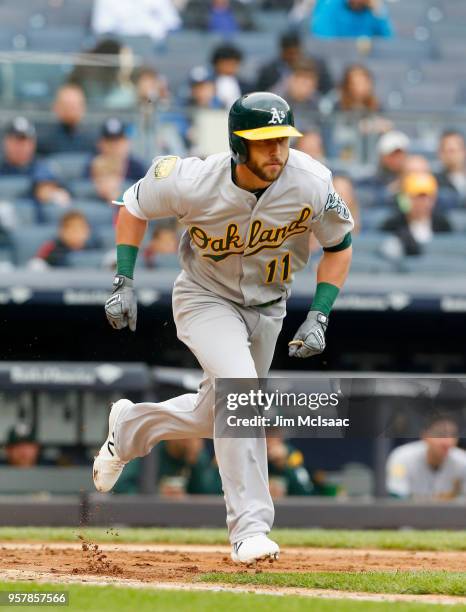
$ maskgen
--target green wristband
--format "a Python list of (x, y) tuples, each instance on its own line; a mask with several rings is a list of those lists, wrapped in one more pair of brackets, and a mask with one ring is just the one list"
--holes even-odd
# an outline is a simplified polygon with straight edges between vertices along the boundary
[(138, 253), (138, 247), (133, 245), (119, 244), (117, 247), (117, 273), (126, 277), (133, 278), (136, 261)]
[(319, 311), (328, 316), (339, 293), (339, 288), (332, 284), (324, 282), (317, 283), (317, 285), (313, 301), (310, 310)]

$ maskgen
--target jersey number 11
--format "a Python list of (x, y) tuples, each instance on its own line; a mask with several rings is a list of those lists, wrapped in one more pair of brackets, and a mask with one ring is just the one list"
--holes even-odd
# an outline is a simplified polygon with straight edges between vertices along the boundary
[[(289, 278), (291, 270), (290, 261), (291, 257), (289, 251), (280, 259), (280, 275), (281, 281), (286, 282)], [(275, 257), (267, 264), (266, 269), (267, 273), (266, 280), (266, 284), (269, 284), (275, 281), (278, 267), (279, 269), (279, 258)]]

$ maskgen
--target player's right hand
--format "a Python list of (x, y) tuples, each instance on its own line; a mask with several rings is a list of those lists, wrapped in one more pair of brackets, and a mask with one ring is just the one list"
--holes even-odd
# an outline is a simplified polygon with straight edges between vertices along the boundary
[(133, 279), (122, 275), (118, 275), (114, 277), (113, 286), (113, 290), (112, 294), (105, 303), (105, 310), (107, 318), (111, 326), (115, 329), (124, 329), (127, 325), (132, 332), (136, 331), (137, 314), (137, 301), (133, 285)]

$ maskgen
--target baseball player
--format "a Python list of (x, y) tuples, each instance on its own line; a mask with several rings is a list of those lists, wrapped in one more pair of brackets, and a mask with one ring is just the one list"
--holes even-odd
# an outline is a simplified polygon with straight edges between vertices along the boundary
[(109, 434), (94, 462), (94, 480), (97, 491), (110, 491), (128, 460), (147, 454), (161, 440), (192, 437), (213, 438), (226, 503), (228, 528), (233, 561), (248, 563), (264, 558), (278, 558), (279, 546), (267, 537), (273, 522), (274, 510), (268, 487), (266, 443), (264, 438), (231, 439), (214, 436), (214, 386), (216, 378), (254, 378), (267, 376), (286, 310), (293, 274), (307, 264), (309, 253), (309, 234), (312, 230), (324, 250), (317, 272), (317, 287), (309, 313), (290, 343), (289, 355), (300, 359), (323, 352), (329, 313), (350, 268), (353, 220), (348, 208), (333, 189), (330, 170), (310, 157), (289, 147), (289, 138), (301, 135), (294, 126), (293, 114), (286, 100), (272, 93), (258, 92), (243, 96), (234, 103), (229, 114), (230, 152), (199, 158), (157, 157), (144, 178), (125, 191), (116, 229), (117, 270), (112, 293), (105, 306), (107, 318), (114, 329), (136, 329), (137, 308), (133, 277), (137, 254), (149, 220), (174, 216), (186, 227), (179, 249), (182, 270), (173, 287), (173, 309), (178, 337), (191, 349), (205, 372), (197, 394), (188, 393), (161, 403), (133, 403), (125, 398), (113, 404), (109, 418)]

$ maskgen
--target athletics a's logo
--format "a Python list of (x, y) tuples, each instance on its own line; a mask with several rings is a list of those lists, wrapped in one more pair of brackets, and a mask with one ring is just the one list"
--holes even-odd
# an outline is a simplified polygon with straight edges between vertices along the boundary
[(268, 124), (274, 124), (272, 125), (281, 124), (284, 120), (286, 115), (285, 111), (281, 110), (278, 110), (274, 107), (272, 107), (271, 110), (272, 117)]

